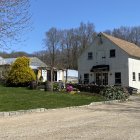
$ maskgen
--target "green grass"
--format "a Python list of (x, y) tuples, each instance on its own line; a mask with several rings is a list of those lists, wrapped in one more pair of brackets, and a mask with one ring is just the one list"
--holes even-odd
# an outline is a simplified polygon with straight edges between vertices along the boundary
[(44, 108), (48, 109), (55, 108), (60, 108), (74, 106), (86, 105), (92, 102), (102, 101), (104, 100), (103, 97), (99, 96), (93, 96), (81, 94), (71, 95), (69, 94), (56, 92), (52, 93), (43, 91), (35, 90), (31, 90), (24, 88), (18, 88), (6, 87), (0, 86), (0, 111), (10, 111), (23, 110), (39, 108)]

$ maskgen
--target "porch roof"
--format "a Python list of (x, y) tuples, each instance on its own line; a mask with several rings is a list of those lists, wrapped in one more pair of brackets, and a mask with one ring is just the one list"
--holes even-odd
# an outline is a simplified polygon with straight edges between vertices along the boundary
[(97, 66), (93, 66), (90, 71), (90, 72), (103, 71), (109, 71), (109, 65), (95, 65)]

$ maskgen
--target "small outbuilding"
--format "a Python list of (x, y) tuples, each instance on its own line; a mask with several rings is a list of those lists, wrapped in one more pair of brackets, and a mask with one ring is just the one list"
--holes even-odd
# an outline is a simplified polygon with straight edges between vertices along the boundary
[[(30, 63), (29, 65), (34, 71), (36, 75), (36, 77), (39, 81), (40, 80), (44, 82), (46, 81), (50, 81), (51, 79), (51, 70), (50, 66), (47, 65), (38, 58), (36, 57), (27, 57), (30, 59)], [(4, 58), (0, 57), (0, 79), (4, 79), (3, 78), (5, 74), (9, 69), (11, 64), (14, 63), (17, 58)], [(54, 71), (53, 80), (56, 81), (63, 80), (64, 78), (64, 72), (62, 69), (61, 71), (55, 68), (54, 67)]]

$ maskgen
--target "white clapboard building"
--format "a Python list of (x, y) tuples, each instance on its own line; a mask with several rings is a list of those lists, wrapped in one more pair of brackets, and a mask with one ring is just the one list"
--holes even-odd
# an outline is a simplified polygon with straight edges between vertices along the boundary
[(93, 45), (88, 47), (83, 51), (78, 60), (78, 76), (79, 82), (84, 83), (95, 83), (98, 85), (119, 85), (129, 87), (133, 87), (139, 89), (140, 89), (140, 48), (136, 45), (132, 43), (126, 41), (106, 34), (104, 33), (99, 33), (96, 38)]

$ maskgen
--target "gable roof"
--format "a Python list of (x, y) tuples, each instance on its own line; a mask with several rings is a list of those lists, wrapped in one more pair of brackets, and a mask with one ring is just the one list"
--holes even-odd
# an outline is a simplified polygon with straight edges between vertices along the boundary
[[(30, 60), (30, 66), (31, 68), (44, 67), (49, 67), (47, 65), (38, 58), (36, 57), (28, 57)], [(15, 62), (15, 60), (18, 58), (7, 58), (3, 59), (3, 64), (6, 65), (10, 65)]]
[(47, 67), (47, 65), (42, 61), (38, 58), (36, 57), (29, 57), (30, 61), (30, 66), (44, 67)]
[(10, 65), (17, 59), (15, 58), (4, 58), (3, 61), (4, 59), (4, 64), (6, 64)]
[(114, 37), (110, 35), (108, 35), (104, 33), (99, 33), (102, 35), (106, 38), (108, 39), (120, 48), (128, 54), (133, 57), (135, 57), (140, 58), (140, 47), (139, 47), (133, 43), (131, 43), (127, 41)]

